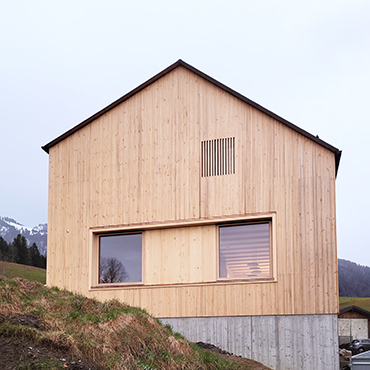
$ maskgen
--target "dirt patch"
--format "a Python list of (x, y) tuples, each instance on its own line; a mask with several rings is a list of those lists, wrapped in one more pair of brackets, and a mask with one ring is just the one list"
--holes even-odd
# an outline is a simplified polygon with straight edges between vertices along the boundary
[(14, 316), (13, 316), (8, 319), (8, 321), (12, 324), (33, 327), (40, 330), (47, 330), (47, 328), (44, 323), (40, 320), (39, 316), (38, 316), (34, 314), (22, 314)]
[(25, 340), (21, 340), (10, 338), (0, 336), (0, 346), (1, 350), (0, 361), (0, 369), (7, 370), (16, 370), (20, 364), (26, 365), (27, 364), (36, 364), (41, 362), (46, 359), (54, 360), (62, 367), (71, 370), (100, 370), (100, 368), (96, 366), (90, 361), (87, 359), (79, 358), (75, 358), (62, 351), (40, 346), (35, 346), (32, 342)]

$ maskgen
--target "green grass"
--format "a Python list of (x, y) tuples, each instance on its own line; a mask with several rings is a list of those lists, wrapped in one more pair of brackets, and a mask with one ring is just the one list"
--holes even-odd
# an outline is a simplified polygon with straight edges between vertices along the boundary
[(340, 297), (339, 299), (339, 303), (340, 309), (350, 306), (357, 306), (368, 311), (370, 311), (370, 297), (363, 298), (361, 297)]
[(0, 276), (4, 276), (11, 279), (18, 277), (32, 281), (36, 281), (45, 284), (46, 282), (46, 270), (40, 268), (12, 263), (0, 261)]

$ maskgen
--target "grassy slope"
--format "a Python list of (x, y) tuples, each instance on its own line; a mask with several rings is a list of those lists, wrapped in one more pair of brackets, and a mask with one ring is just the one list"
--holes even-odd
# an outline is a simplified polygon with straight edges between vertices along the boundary
[[(78, 356), (92, 361), (95, 369), (197, 369), (201, 370), (234, 369), (249, 369), (227, 362), (208, 352), (199, 349), (196, 345), (190, 344), (180, 335), (172, 332), (171, 327), (163, 327), (158, 321), (141, 309), (128, 306), (115, 300), (104, 303), (65, 291), (61, 291), (57, 288), (48, 288), (39, 283), (17, 278), (11, 280), (0, 276), (0, 339), (4, 338), (8, 341), (31, 341), (34, 347), (41, 346), (63, 350), (71, 356)], [(21, 361), (32, 361), (26, 358)], [(27, 364), (20, 368), (28, 368)]]
[(340, 297), (339, 299), (339, 303), (340, 309), (346, 307), (354, 305), (366, 310), (370, 311), (370, 297), (365, 298), (357, 297)]
[(5, 276), (9, 278), (13, 278), (18, 277), (32, 281), (37, 281), (43, 284), (47, 283), (46, 282), (46, 270), (40, 268), (12, 263), (0, 261), (0, 276)]

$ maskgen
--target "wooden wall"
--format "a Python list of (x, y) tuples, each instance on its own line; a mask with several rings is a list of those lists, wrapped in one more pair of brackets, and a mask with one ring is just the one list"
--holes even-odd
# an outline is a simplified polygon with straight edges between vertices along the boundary
[[(56, 145), (50, 148), (48, 248), (48, 285), (55, 285), (102, 299), (114, 297), (145, 308), (159, 317), (336, 313), (338, 309), (335, 213), (335, 159), (333, 153), (215, 86), (183, 67), (179, 67)], [(276, 252), (274, 256), (276, 281), (248, 284), (217, 282), (202, 284), (217, 272), (217, 246), (214, 242), (214, 225), (180, 228), (181, 224), (214, 218), (223, 219), (240, 216), (247, 218), (260, 214), (276, 214)], [(120, 289), (91, 289), (92, 281), (94, 230), (105, 228), (131, 228), (139, 225), (158, 225), (147, 234), (151, 241), (144, 250), (146, 274), (153, 281), (144, 281), (154, 286), (128, 287)], [(236, 169), (234, 175), (200, 177), (200, 141), (235, 136)], [(162, 229), (161, 223), (178, 223), (179, 228)], [(163, 269), (168, 264), (178, 266), (182, 260), (180, 269)]]

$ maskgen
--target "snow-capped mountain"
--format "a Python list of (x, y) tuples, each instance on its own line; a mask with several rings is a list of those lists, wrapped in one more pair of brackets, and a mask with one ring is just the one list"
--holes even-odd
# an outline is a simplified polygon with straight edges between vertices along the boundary
[(18, 234), (20, 234), (25, 237), (27, 241), (29, 246), (35, 243), (38, 247), (40, 253), (45, 256), (47, 249), (47, 224), (40, 224), (34, 227), (27, 227), (10, 218), (0, 216), (0, 235), (7, 243), (11, 243), (16, 238)]

